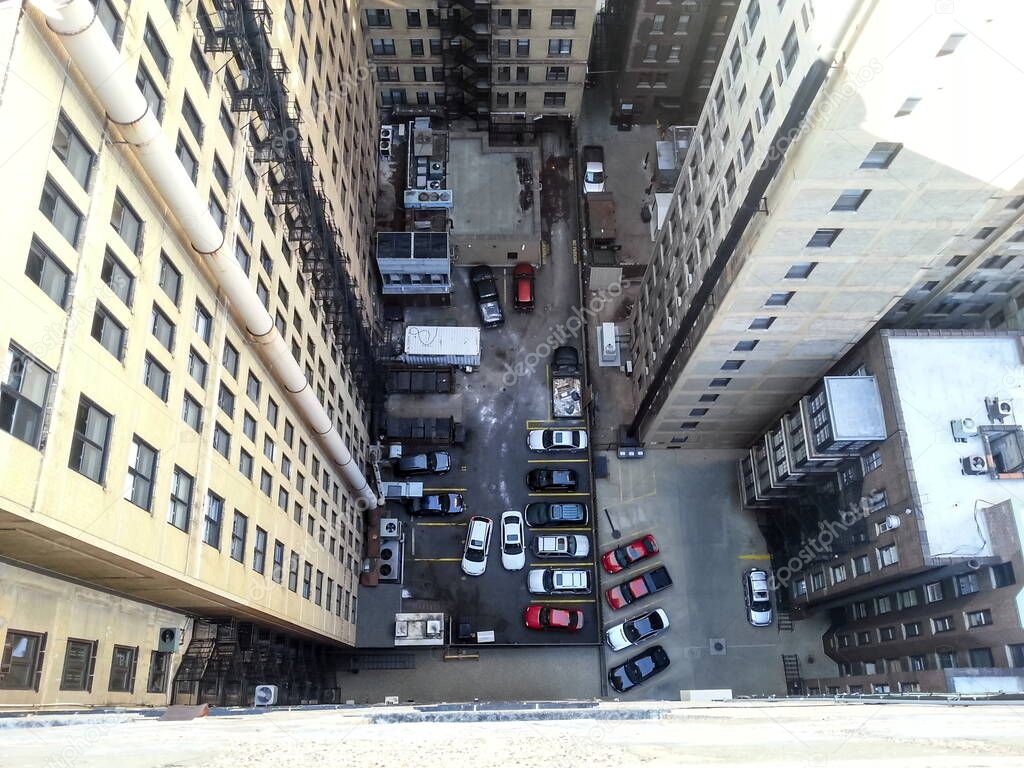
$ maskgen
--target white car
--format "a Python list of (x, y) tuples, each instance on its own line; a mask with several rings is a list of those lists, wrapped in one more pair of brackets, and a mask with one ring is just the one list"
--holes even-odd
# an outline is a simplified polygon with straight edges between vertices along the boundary
[(533, 553), (538, 557), (569, 558), (586, 558), (590, 553), (590, 546), (588, 537), (581, 534), (564, 534), (552, 533), (535, 536), (533, 540)]
[(518, 571), (525, 567), (524, 528), (523, 516), (520, 511), (510, 510), (502, 514), (500, 524), (502, 536), (502, 564), (505, 569), (512, 571)]
[(535, 568), (530, 571), (528, 578), (528, 588), (530, 593), (537, 594), (589, 594), (591, 590), (590, 581), (590, 571), (579, 569), (567, 569)]
[(763, 569), (755, 568), (747, 571), (744, 575), (743, 584), (748, 623), (756, 627), (766, 627), (771, 625), (773, 621), (770, 593), (767, 574)]
[(530, 450), (538, 452), (557, 451), (582, 451), (586, 449), (588, 444), (587, 433), (582, 429), (538, 429), (529, 431), (527, 443)]
[(583, 146), (584, 184), (584, 193), (604, 192), (605, 187), (605, 172), (603, 162), (603, 148), (595, 145)]
[(606, 630), (605, 637), (606, 643), (612, 651), (621, 651), (632, 646), (639, 645), (654, 637), (670, 626), (667, 614), (663, 609), (659, 608), (631, 618)]
[(469, 520), (463, 558), (461, 564), (462, 571), (469, 576), (480, 576), (485, 573), (492, 528), (492, 521), (487, 518), (474, 516)]

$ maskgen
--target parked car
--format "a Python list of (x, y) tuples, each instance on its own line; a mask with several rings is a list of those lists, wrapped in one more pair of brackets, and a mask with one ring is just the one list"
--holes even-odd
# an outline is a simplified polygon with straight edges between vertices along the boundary
[(612, 651), (621, 651), (632, 646), (639, 645), (656, 636), (670, 625), (667, 613), (659, 608), (652, 611), (635, 616), (606, 630), (605, 637), (606, 643)]
[(394, 466), (394, 474), (399, 477), (405, 477), (430, 474), (441, 475), (446, 474), (451, 468), (450, 456), (447, 452), (441, 451), (439, 452), (419, 453), (401, 457)]
[(671, 586), (672, 580), (664, 566), (659, 566), (624, 583), (613, 587), (606, 591), (606, 598), (609, 605), (612, 609), (618, 609)]
[(585, 526), (588, 522), (588, 510), (585, 504), (574, 502), (537, 502), (526, 505), (525, 516), (527, 524), (532, 527)]
[(608, 674), (609, 682), (612, 688), (618, 692), (623, 693), (648, 680), (668, 667), (670, 663), (668, 655), (660, 645), (656, 645), (646, 651), (631, 658), (623, 664), (611, 669)]
[(464, 496), (459, 493), (428, 494), (420, 498), (411, 498), (406, 503), (406, 509), (410, 515), (429, 516), (452, 516), (462, 514), (465, 510)]
[(508, 570), (512, 571), (521, 570), (525, 565), (525, 544), (523, 516), (519, 511), (510, 510), (503, 513), (501, 517), (502, 547), (502, 565)]
[(532, 605), (525, 609), (524, 621), (527, 628), (538, 630), (557, 630), (573, 632), (580, 631), (583, 627), (584, 623), (583, 610), (577, 609)]
[(554, 533), (535, 536), (533, 540), (533, 552), (537, 557), (558, 558), (584, 558), (590, 554), (590, 543), (587, 536), (580, 534), (558, 534)]
[(590, 571), (579, 569), (534, 568), (530, 572), (528, 578), (528, 587), (530, 592), (534, 594), (589, 594), (591, 590), (590, 581)]
[(521, 261), (513, 268), (513, 280), (514, 286), (513, 303), (515, 310), (527, 312), (532, 311), (535, 305), (535, 271), (532, 265)]
[(557, 451), (574, 452), (585, 450), (588, 444), (587, 433), (582, 429), (536, 429), (529, 431), (527, 443), (530, 450), (537, 452), (553, 452)]
[(475, 516), (470, 518), (467, 529), (467, 534), (461, 566), (463, 572), (471, 576), (480, 576), (485, 574), (493, 521), (483, 517)]
[(578, 484), (578, 477), (575, 470), (543, 468), (536, 468), (527, 473), (526, 481), (530, 489), (534, 491), (574, 491)]
[(621, 546), (604, 554), (601, 559), (602, 564), (606, 572), (610, 574), (617, 573), (633, 565), (658, 553), (659, 551), (656, 541), (652, 535), (648, 534), (636, 540)]
[(486, 327), (496, 327), (504, 324), (504, 317), (492, 269), (486, 265), (479, 265), (472, 268), (470, 275), (470, 280), (475, 294), (482, 325)]
[(755, 627), (766, 627), (772, 624), (773, 618), (768, 579), (768, 574), (762, 569), (754, 568), (749, 570), (744, 574), (743, 585), (748, 622)]
[(605, 187), (605, 175), (603, 161), (603, 147), (595, 145), (583, 146), (584, 180), (584, 193), (603, 192)]

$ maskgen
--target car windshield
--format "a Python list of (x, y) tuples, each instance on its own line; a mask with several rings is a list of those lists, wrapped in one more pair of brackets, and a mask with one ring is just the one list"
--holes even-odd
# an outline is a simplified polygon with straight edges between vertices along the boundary
[(637, 628), (636, 624), (632, 622), (627, 622), (623, 628), (623, 633), (629, 642), (635, 642), (639, 640), (641, 636), (641, 632)]
[(589, 171), (586, 175), (586, 181), (592, 183), (602, 183), (604, 180), (604, 173), (599, 171)]

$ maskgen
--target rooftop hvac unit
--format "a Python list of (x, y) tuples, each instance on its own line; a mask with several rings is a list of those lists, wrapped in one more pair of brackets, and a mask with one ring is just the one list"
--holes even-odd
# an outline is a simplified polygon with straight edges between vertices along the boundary
[(1009, 402), (996, 397), (985, 397), (985, 403), (989, 418), (994, 422), (1003, 423), (1008, 419), (1012, 419), (1013, 413), (1012, 404)]
[(182, 629), (174, 627), (167, 627), (159, 629), (157, 649), (160, 652), (168, 652), (172, 653), (177, 652), (180, 646), (182, 638)]
[(442, 181), (438, 180), (432, 180), (428, 182), (428, 188), (431, 190), (440, 190), (442, 187)]
[(980, 475), (987, 474), (988, 470), (987, 459), (981, 455), (972, 455), (961, 459), (962, 469), (963, 474), (970, 475)]
[(263, 706), (272, 706), (276, 704), (278, 700), (279, 689), (277, 685), (272, 685), (262, 684), (255, 687), (254, 706), (260, 707)]
[(955, 441), (960, 442), (966, 442), (967, 438), (978, 436), (978, 427), (977, 423), (973, 418), (965, 417), (951, 420), (950, 424), (952, 433)]
[(396, 539), (400, 537), (401, 531), (401, 521), (396, 518), (380, 518), (380, 539)]
[(896, 515), (888, 515), (885, 519), (885, 526), (887, 530), (892, 530), (900, 527), (901, 523), (901, 519)]
[(385, 139), (389, 140), (392, 138), (393, 132), (391, 125), (385, 125), (380, 127), (379, 138), (383, 140)]

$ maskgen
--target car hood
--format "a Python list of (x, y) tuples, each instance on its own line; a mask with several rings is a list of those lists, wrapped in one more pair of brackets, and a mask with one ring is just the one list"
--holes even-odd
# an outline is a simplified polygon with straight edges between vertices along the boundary
[(479, 562), (472, 561), (463, 558), (462, 563), (462, 568), (465, 573), (476, 576), (481, 575), (485, 572), (487, 563), (486, 559)]
[(626, 637), (624, 631), (624, 623), (615, 626), (607, 630), (606, 635), (606, 643), (614, 650), (620, 650), (629, 646), (630, 642)]
[(530, 592), (537, 593), (543, 593), (546, 591), (544, 587), (544, 569), (536, 568), (530, 571), (528, 578), (528, 587)]
[(757, 626), (769, 626), (772, 622), (772, 614), (770, 610), (764, 611), (759, 611), (751, 609), (750, 612), (750, 619), (753, 624)]
[(612, 669), (609, 674), (609, 679), (617, 690), (624, 691), (631, 689), (635, 685), (625, 673), (625, 665)]

